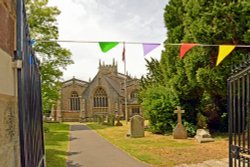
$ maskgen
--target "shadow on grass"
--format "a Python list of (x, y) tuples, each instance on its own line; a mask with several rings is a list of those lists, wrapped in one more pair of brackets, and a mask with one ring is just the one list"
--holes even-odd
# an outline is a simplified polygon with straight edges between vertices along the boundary
[(46, 157), (46, 161), (47, 167), (66, 167), (66, 156), (68, 155), (67, 151), (69, 138), (69, 125), (58, 123), (44, 123), (44, 127), (45, 127), (49, 130), (45, 133), (44, 138), (45, 136), (45, 145)]
[(229, 137), (228, 133), (224, 132), (225, 133), (214, 132), (210, 134), (213, 136), (211, 137), (218, 139), (223, 139), (228, 140), (229, 138)]
[(55, 149), (46, 149), (46, 167), (66, 167), (66, 159), (67, 153), (66, 151), (62, 151)]
[(65, 142), (69, 140), (68, 136), (68, 132), (60, 132), (50, 131), (52, 132), (45, 133), (45, 145), (48, 146), (61, 146), (61, 142)]

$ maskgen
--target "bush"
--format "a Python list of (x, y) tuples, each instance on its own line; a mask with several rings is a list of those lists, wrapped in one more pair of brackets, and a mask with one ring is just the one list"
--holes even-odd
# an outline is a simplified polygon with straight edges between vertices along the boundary
[(197, 126), (194, 125), (194, 124), (184, 121), (184, 123), (183, 124), (187, 131), (188, 137), (192, 137), (196, 135)]
[(160, 86), (158, 87), (148, 88), (148, 89), (141, 92), (142, 102), (143, 100), (142, 104), (144, 111), (144, 117), (149, 120), (150, 126), (150, 131), (154, 133), (164, 134), (168, 132), (172, 132), (173, 126), (172, 128), (173, 121), (174, 123), (176, 118), (174, 115), (174, 108), (171, 106), (176, 106), (172, 104), (173, 100), (172, 101), (173, 98), (169, 96), (171, 94), (167, 94), (167, 91), (170, 91), (165, 87)]
[(200, 113), (198, 113), (197, 116), (197, 127), (199, 128), (206, 129), (207, 127), (207, 117), (206, 117)]

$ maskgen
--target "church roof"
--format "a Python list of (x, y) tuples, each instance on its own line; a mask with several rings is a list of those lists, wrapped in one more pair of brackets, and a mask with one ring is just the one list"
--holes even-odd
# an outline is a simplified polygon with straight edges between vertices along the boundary
[(120, 83), (108, 77), (104, 77), (105, 79), (112, 87), (120, 96), (123, 96)]
[(74, 76), (72, 79), (62, 82), (62, 87), (66, 87), (72, 85), (74, 83), (80, 86), (85, 86), (85, 85), (90, 83), (87, 82), (82, 80), (76, 79)]

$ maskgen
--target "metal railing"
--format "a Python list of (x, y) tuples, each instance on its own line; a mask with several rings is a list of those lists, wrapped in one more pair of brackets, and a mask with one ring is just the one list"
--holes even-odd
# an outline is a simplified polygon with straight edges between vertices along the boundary
[(250, 59), (249, 59), (236, 68), (232, 70), (232, 74), (228, 81), (228, 98), (229, 128), (229, 167), (239, 167), (241, 166), (246, 167), (250, 167), (250, 96)]
[(16, 28), (16, 49), (15, 60), (19, 65), (17, 68), (18, 95), (18, 103), (19, 125), (20, 141), (20, 145), (21, 167), (45, 167), (45, 156), (43, 135), (42, 114), (41, 86), (39, 66), (39, 61), (35, 56), (30, 43), (29, 28), (26, 18), (26, 14), (24, 4), (24, 0), (16, 0), (16, 13), (17, 17)]

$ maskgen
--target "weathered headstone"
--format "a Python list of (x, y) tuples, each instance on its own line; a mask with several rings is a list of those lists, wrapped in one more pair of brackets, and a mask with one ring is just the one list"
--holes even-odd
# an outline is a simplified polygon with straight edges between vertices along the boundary
[(111, 115), (108, 115), (108, 125), (113, 126), (114, 126), (115, 120), (115, 116), (113, 114), (109, 114)]
[(199, 143), (212, 142), (214, 142), (214, 140), (211, 136), (208, 130), (204, 129), (197, 129), (196, 135), (195, 138)]
[(120, 116), (118, 116), (120, 115), (116, 116), (117, 124), (116, 122), (115, 126), (123, 126), (123, 125), (120, 121)]
[(181, 108), (179, 107), (176, 108), (178, 109), (173, 112), (176, 113), (177, 113), (178, 118), (178, 122), (176, 126), (173, 130), (173, 138), (176, 139), (187, 139), (187, 133), (186, 129), (182, 124), (181, 114), (185, 112), (185, 110), (181, 110)]
[(98, 115), (98, 123), (100, 124), (104, 124), (104, 119), (105, 119), (104, 115)]
[(144, 137), (144, 118), (142, 116), (138, 115), (135, 115), (131, 118), (130, 123), (130, 136), (135, 138), (140, 137)]

